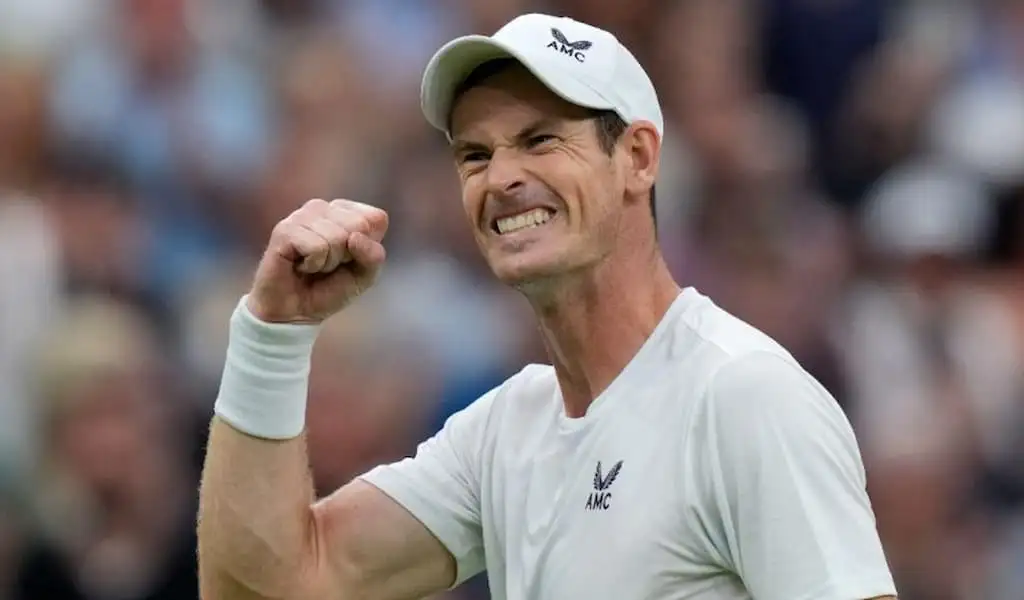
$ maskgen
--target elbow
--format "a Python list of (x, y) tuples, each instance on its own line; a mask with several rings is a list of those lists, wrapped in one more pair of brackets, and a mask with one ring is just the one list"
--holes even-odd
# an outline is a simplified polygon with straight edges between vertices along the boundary
[(317, 593), (310, 587), (302, 586), (300, 581), (281, 581), (269, 586), (253, 581), (244, 581), (235, 577), (226, 571), (205, 570), (200, 567), (199, 588), (201, 600), (311, 600), (328, 597), (321, 593)]
[(201, 600), (317, 600), (331, 596), (325, 592), (328, 588), (321, 584), (316, 573), (305, 569), (293, 570), (282, 568), (267, 569), (263, 570), (246, 565), (244, 560), (228, 562), (206, 560), (200, 552), (199, 559), (199, 591)]
[(317, 524), (312, 509), (306, 509), (302, 534), (289, 541), (277, 537), (269, 538), (250, 527), (240, 526), (236, 528), (204, 528), (201, 520), (198, 529), (198, 571), (201, 600), (311, 600), (330, 596), (323, 593), (328, 589), (322, 581), (326, 572), (319, 550)]

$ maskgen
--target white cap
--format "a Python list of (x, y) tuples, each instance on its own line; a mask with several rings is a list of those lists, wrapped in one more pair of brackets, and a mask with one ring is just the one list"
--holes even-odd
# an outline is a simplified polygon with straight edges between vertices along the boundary
[(421, 88), (421, 106), (427, 121), (436, 128), (448, 133), (449, 120), (456, 89), (478, 66), (493, 59), (512, 58), (521, 63), (550, 90), (570, 103), (586, 108), (615, 111), (628, 124), (642, 119), (653, 123), (662, 138), (664, 134), (662, 113), (654, 87), (648, 75), (630, 51), (609, 32), (569, 18), (533, 13), (516, 17), (491, 36), (469, 35), (449, 41), (432, 57), (425, 70)]

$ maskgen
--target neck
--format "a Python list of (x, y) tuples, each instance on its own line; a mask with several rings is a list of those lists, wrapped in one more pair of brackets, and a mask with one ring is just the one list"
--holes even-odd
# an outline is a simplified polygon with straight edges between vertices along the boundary
[(660, 253), (654, 252), (652, 256), (625, 266), (607, 260), (585, 272), (572, 275), (569, 281), (559, 281), (556, 289), (546, 293), (526, 294), (538, 317), (544, 343), (557, 375), (567, 415), (571, 418), (583, 417), (592, 403), (626, 367), (652, 333), (678, 295), (680, 288), (673, 279)]

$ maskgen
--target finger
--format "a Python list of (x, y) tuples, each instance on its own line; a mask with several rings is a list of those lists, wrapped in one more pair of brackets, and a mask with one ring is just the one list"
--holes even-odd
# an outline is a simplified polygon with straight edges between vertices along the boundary
[(300, 220), (318, 217), (326, 214), (330, 211), (331, 203), (319, 198), (314, 198), (307, 201), (293, 212), (290, 216)]
[(352, 232), (370, 232), (370, 224), (361, 212), (345, 205), (329, 205), (325, 203), (321, 205), (318, 204), (295, 215), (294, 220), (302, 227), (314, 233), (324, 240), (326, 247), (316, 249), (316, 253), (301, 261), (300, 271), (306, 273), (328, 273), (334, 270), (341, 264), (352, 260), (347, 248), (348, 238)]
[(314, 273), (319, 272), (326, 260), (328, 253), (327, 242), (320, 235), (297, 223), (285, 221), (281, 225), (281, 229), (278, 235), (279, 245), (275, 250), (277, 254), (292, 262), (300, 261), (301, 265), (298, 270), (304, 273)]
[(347, 249), (347, 244), (350, 232), (344, 225), (326, 217), (321, 217), (305, 223), (303, 227), (321, 237), (326, 244), (326, 256), (319, 266), (319, 272), (330, 272), (336, 269), (340, 264), (351, 261), (351, 257)]
[(332, 209), (328, 216), (329, 219), (343, 228), (350, 233), (358, 233), (368, 234), (370, 230), (370, 226), (366, 219), (359, 213), (350, 210), (342, 209)]
[(377, 207), (352, 201), (336, 199), (330, 203), (332, 208), (341, 209), (358, 214), (366, 221), (368, 228), (363, 232), (376, 241), (382, 241), (387, 231), (389, 224), (389, 218), (387, 212)]
[(362, 233), (352, 233), (348, 241), (348, 249), (356, 263), (362, 268), (374, 275), (384, 263), (386, 256), (386, 251), (381, 243)]
[(328, 245), (317, 235), (317, 240), (310, 250), (300, 251), (300, 257), (296, 262), (296, 269), (299, 273), (308, 274), (317, 274), (325, 271), (330, 259), (330, 250)]

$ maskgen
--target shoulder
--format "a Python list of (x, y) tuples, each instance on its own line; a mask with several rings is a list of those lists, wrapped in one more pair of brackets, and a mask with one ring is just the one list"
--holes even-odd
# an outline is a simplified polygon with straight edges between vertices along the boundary
[(775, 340), (764, 332), (719, 306), (710, 299), (693, 291), (696, 297), (690, 304), (690, 309), (684, 312), (677, 323), (676, 330), (683, 330), (699, 344), (717, 352), (723, 360), (733, 359), (757, 352), (776, 354), (789, 357), (789, 353)]
[(724, 358), (715, 370), (709, 374), (705, 396), (707, 400), (728, 409), (744, 408), (755, 412), (797, 407), (802, 404), (823, 402), (834, 405), (831, 394), (790, 355), (771, 351), (756, 350)]
[(529, 364), (496, 386), (465, 408), (453, 414), (446, 423), (444, 429), (464, 432), (472, 429), (477, 435), (486, 436), (499, 430), (502, 422), (519, 414), (535, 414), (537, 410), (545, 406), (553, 406), (557, 390), (557, 380), (551, 365)]
[(489, 413), (505, 409), (509, 404), (516, 403), (544, 402), (550, 400), (550, 395), (557, 391), (557, 380), (553, 369), (550, 365), (534, 364), (528, 364), (519, 371), (505, 380), (475, 401), (465, 411), (480, 413)]
[(671, 368), (699, 397), (726, 395), (730, 398), (749, 397), (748, 392), (758, 386), (781, 387), (805, 384), (812, 381), (795, 359), (785, 348), (770, 336), (720, 307), (704, 296), (696, 294), (696, 299), (691, 301), (689, 309), (682, 313), (674, 325), (673, 347), (669, 355)]
[(828, 391), (791, 358), (768, 352), (752, 352), (729, 359), (712, 375), (700, 403), (702, 437), (707, 443), (705, 450), (716, 462), (727, 464), (731, 470), (743, 471), (739, 465), (759, 464), (767, 468), (793, 468), (794, 463), (819, 463), (841, 468), (856, 479), (864, 478), (854, 431), (848, 418)]
[(701, 303), (698, 310), (689, 311), (679, 324), (689, 329), (692, 337), (696, 339), (694, 357), (700, 365), (700, 372), (689, 374), (700, 382), (696, 395), (698, 421), (721, 441), (727, 440), (740, 446), (771, 440), (768, 429), (792, 433), (818, 431), (846, 441), (852, 441), (852, 432), (846, 417), (830, 392), (802, 367), (788, 351), (768, 335), (708, 301)]

